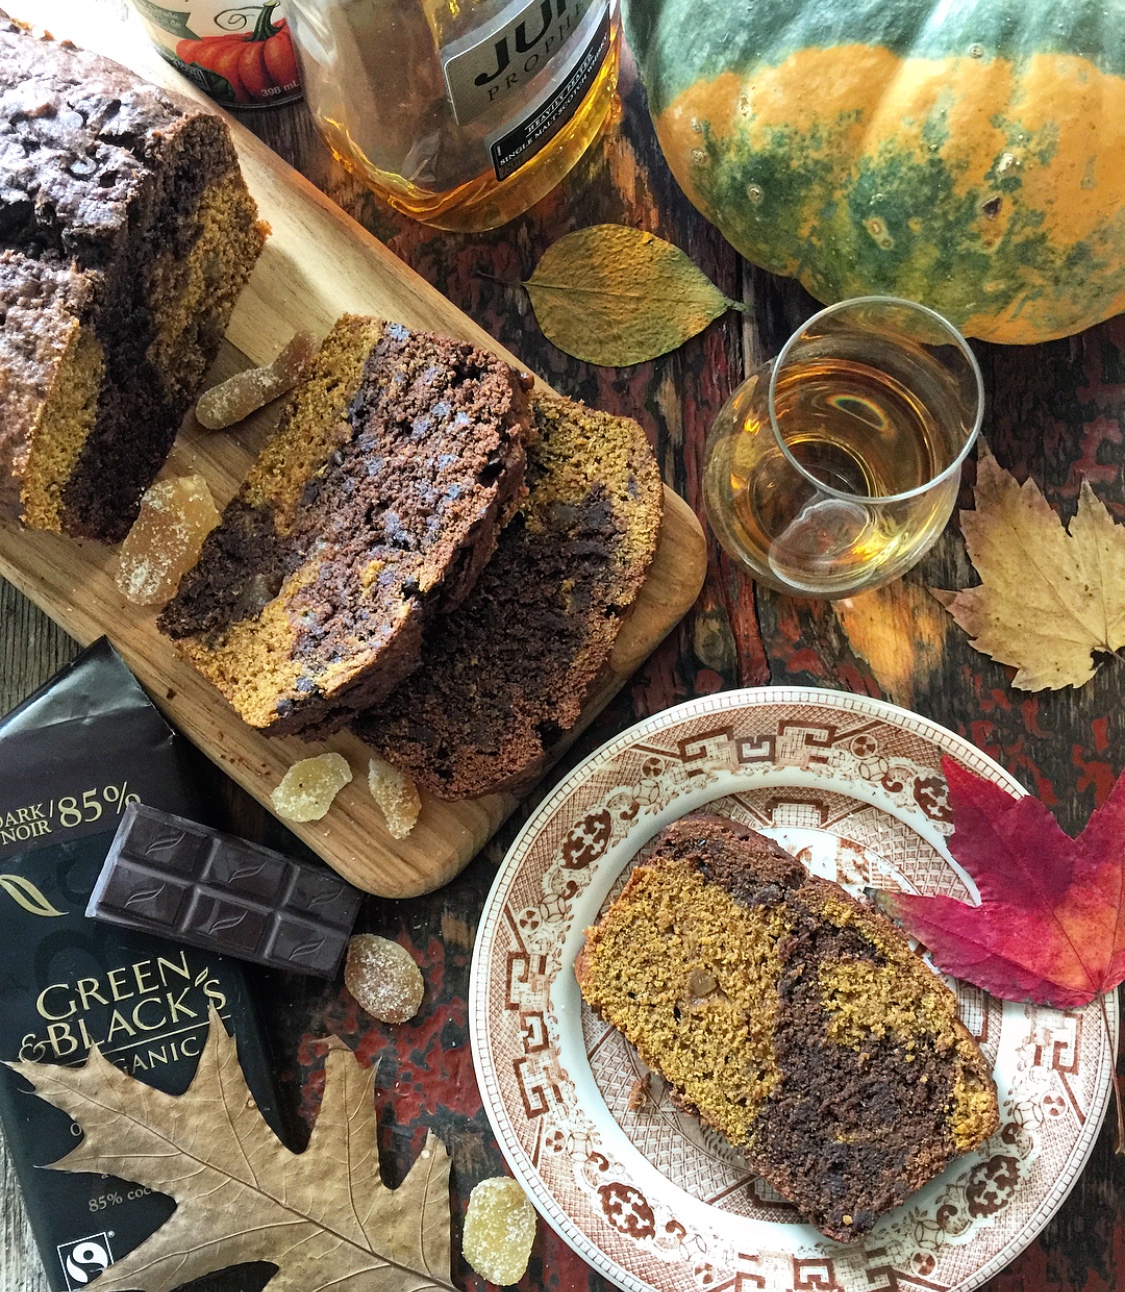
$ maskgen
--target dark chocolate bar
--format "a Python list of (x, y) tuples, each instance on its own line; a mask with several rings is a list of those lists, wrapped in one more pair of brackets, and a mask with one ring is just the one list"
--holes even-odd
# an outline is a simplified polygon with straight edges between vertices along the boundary
[(206, 827), (195, 822), (135, 803), (126, 810), (86, 909), (87, 916), (163, 936), (272, 967), (331, 978), (337, 973), (363, 895), (331, 871)]

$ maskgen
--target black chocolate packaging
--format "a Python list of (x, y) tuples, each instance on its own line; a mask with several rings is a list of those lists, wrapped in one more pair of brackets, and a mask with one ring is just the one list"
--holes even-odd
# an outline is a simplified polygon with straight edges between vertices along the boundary
[[(215, 954), (88, 919), (84, 910), (126, 805), (136, 801), (199, 820), (208, 819), (191, 783), (187, 748), (160, 715), (106, 640), (96, 643), (0, 723), (0, 1058), (80, 1064), (95, 1040), (112, 1060), (135, 1076), (169, 1093), (181, 1094), (191, 1082), (213, 1004), (234, 1036), (247, 1080), (262, 1112), (275, 1123), (274, 1094), (266, 1047), (240, 966)], [(0, 1067), (0, 1118), (51, 1286), (59, 1292), (85, 1288), (101, 1271), (152, 1233), (174, 1210), (173, 1200), (113, 1177), (42, 1170), (72, 1149), (81, 1132), (66, 1114), (42, 1101), (8, 1067)]]

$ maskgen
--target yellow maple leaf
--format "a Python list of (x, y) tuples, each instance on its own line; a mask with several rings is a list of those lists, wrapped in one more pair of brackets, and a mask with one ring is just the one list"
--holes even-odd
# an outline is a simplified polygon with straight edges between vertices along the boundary
[(431, 1288), (454, 1292), (450, 1279), (449, 1154), (432, 1133), (400, 1188), (391, 1190), (381, 1182), (377, 1152), (373, 1069), (363, 1069), (347, 1050), (332, 1050), (327, 1057), (324, 1099), (306, 1151), (296, 1155), (279, 1142), (262, 1119), (246, 1085), (232, 1040), (212, 1011), (209, 1036), (190, 1086), (182, 1096), (167, 1095), (122, 1072), (94, 1047), (85, 1066), (76, 1068), (27, 1062), (9, 1064), (32, 1084), (37, 1094), (68, 1113), (84, 1130), (84, 1140), (53, 1169), (109, 1174), (175, 1197), (178, 1207), (170, 1219), (138, 1247), (98, 1277), (99, 1292), (168, 1292), (188, 1281), (238, 1262), (261, 1261), (278, 1265), (268, 1292), (428, 1292)]
[(983, 452), (978, 463), (974, 510), (960, 512), (961, 526), (972, 561), (983, 584), (955, 592), (931, 590), (973, 640), (970, 644), (997, 661), (1018, 668), (1012, 685), (1028, 691), (1084, 685), (1096, 672), (1093, 652), (1115, 652), (1125, 645), (1125, 527), (1117, 524), (1086, 481), (1082, 482), (1077, 512), (1067, 530), (1032, 478), (1021, 485), (988, 454)]

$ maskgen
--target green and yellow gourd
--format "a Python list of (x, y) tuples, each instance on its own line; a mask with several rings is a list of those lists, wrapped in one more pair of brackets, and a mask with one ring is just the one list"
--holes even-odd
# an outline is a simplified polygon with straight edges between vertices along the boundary
[(1125, 310), (1125, 0), (626, 0), (625, 22), (664, 155), (687, 196), (749, 261), (796, 279), (824, 303), (867, 293), (889, 293), (921, 301), (944, 313), (968, 335), (1006, 343), (1032, 343), (1070, 334)]

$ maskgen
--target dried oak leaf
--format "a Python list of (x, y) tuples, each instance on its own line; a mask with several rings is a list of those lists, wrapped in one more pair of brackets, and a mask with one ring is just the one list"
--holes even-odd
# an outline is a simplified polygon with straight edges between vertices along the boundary
[(209, 1035), (189, 1090), (179, 1097), (165, 1094), (123, 1073), (94, 1048), (81, 1068), (18, 1062), (9, 1065), (31, 1083), (39, 1096), (66, 1111), (84, 1130), (84, 1140), (53, 1169), (109, 1174), (175, 1197), (179, 1207), (163, 1227), (98, 1278), (99, 1292), (165, 1292), (212, 1271), (245, 1261), (271, 1262), (279, 1267), (267, 1286), (273, 1292), (422, 1292), (453, 1288), (450, 1278), (449, 1156), (432, 1134), (398, 1190), (383, 1185), (378, 1164), (372, 1069), (362, 1069), (351, 1054), (339, 1049), (328, 1052), (323, 1103), (306, 1151), (295, 1155), (279, 1142), (262, 1119), (247, 1088), (233, 1042), (212, 1011)]
[(681, 249), (653, 235), (628, 226), (601, 224), (578, 230), (561, 237), (543, 254), (531, 278), (524, 282), (543, 333), (561, 350), (587, 362), (607, 366), (625, 366), (649, 360), (678, 347), (730, 308), (743, 310), (747, 307), (724, 296)]
[[(1125, 775), (1118, 779), (1106, 802), (1094, 811), (1076, 839), (1067, 836), (1041, 801), (1030, 795), (1018, 798), (947, 758), (943, 760), (954, 826), (948, 850), (975, 882), (981, 901), (976, 905), (944, 897), (881, 893), (879, 904), (927, 947), (937, 968), (977, 986), (1002, 999), (1033, 1002), (1062, 1009), (1082, 1007), (1115, 988), (1125, 977)], [(1124, 1133), (1118, 1090), (1119, 1152)]]
[(1114, 652), (1125, 645), (1125, 527), (1116, 523), (1085, 480), (1082, 484), (1077, 511), (1068, 531), (1032, 479), (1021, 485), (988, 454), (981, 453), (975, 490), (976, 511), (962, 511), (959, 518), (970, 556), (983, 584), (956, 592), (931, 590), (971, 638), (975, 649), (1017, 669), (1012, 685), (1026, 691), (1084, 685), (1095, 673), (1094, 652)]

